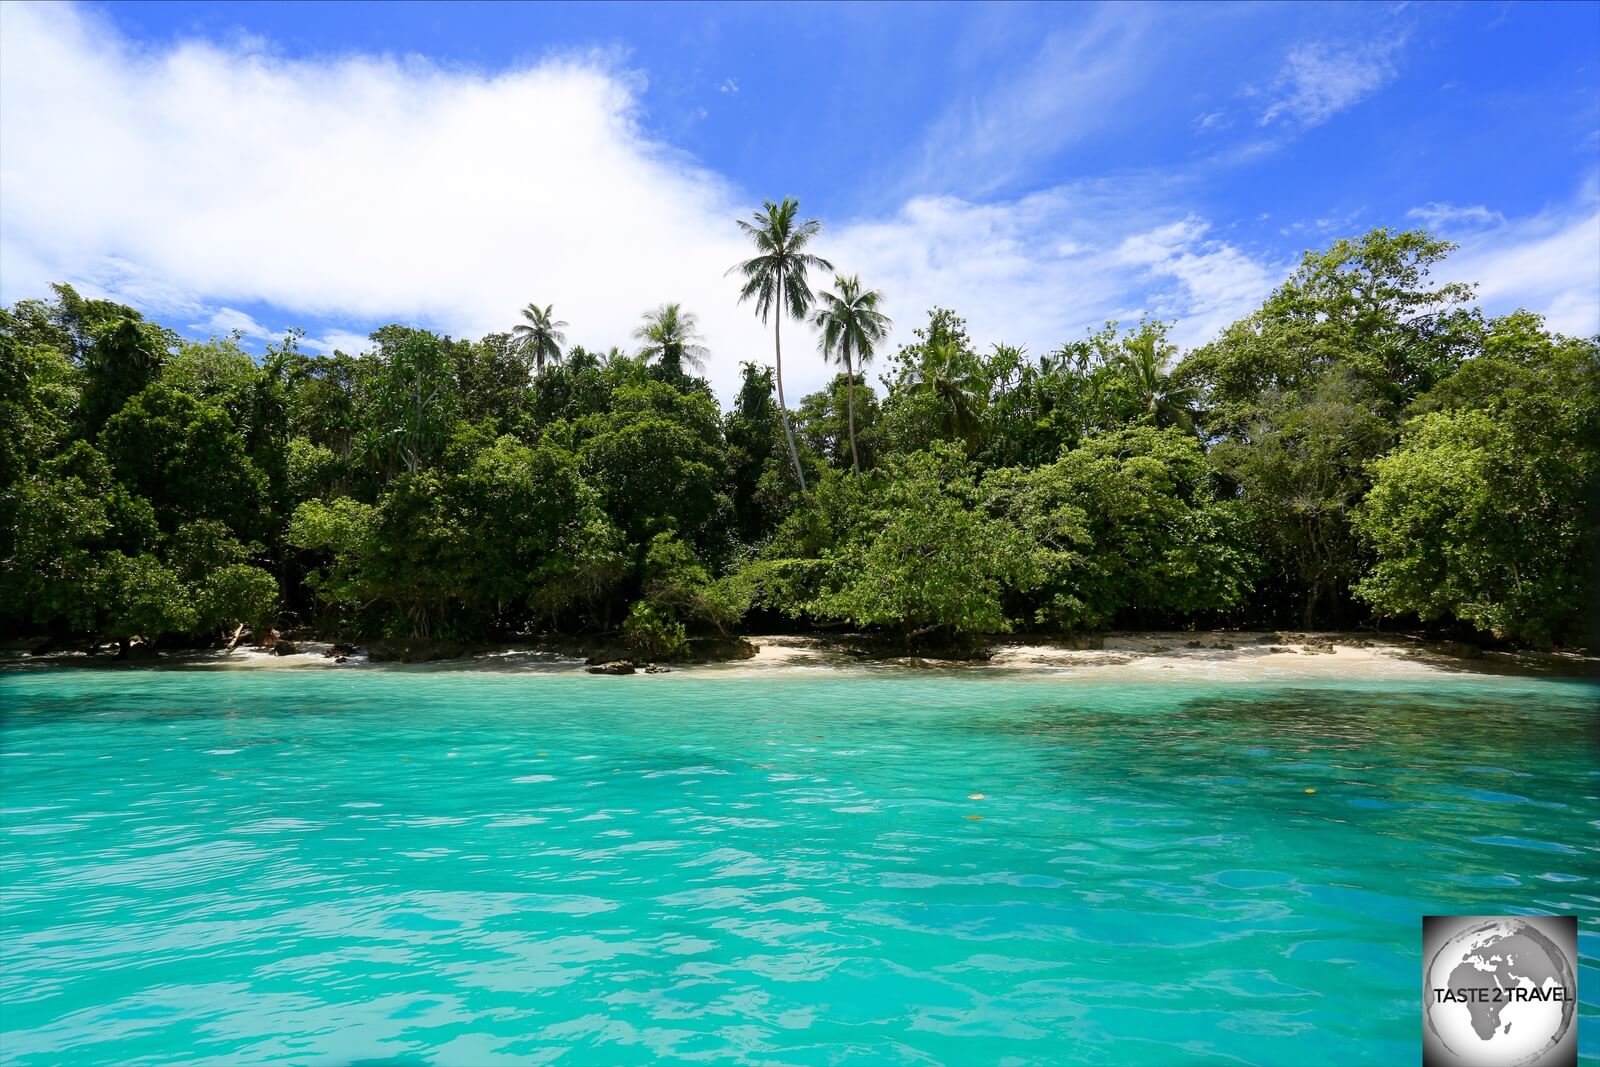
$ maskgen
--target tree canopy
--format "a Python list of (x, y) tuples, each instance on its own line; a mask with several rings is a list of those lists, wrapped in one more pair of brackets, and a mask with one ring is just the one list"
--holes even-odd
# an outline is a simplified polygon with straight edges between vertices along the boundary
[[(6, 634), (190, 643), (225, 640), (241, 629), (306, 626), (349, 637), (610, 633), (657, 657), (749, 627), (791, 624), (869, 628), (908, 648), (1015, 630), (1055, 633), (1116, 626), (1401, 624), (1437, 627), (1544, 647), (1594, 642), (1600, 530), (1600, 339), (1559, 336), (1528, 311), (1490, 318), (1472, 305), (1472, 286), (1448, 279), (1450, 246), (1421, 231), (1379, 230), (1311, 253), (1259, 309), (1186, 354), (1172, 344), (1169, 322), (1109, 323), (1037, 355), (998, 338), (979, 345), (955, 310), (935, 307), (894, 352), (884, 352), (888, 297), (843, 274), (815, 298), (807, 272), (832, 267), (808, 250), (819, 228), (791, 199), (768, 203), (743, 226), (757, 254), (737, 267), (740, 293), (764, 318), (807, 318), (842, 373), (789, 409), (778, 364), (747, 363), (726, 411), (702, 375), (708, 353), (691, 308), (667, 302), (642, 316), (634, 354), (569, 347), (552, 307), (528, 304), (514, 329), (470, 341), (411, 326), (382, 326), (359, 352), (304, 353), (297, 333), (252, 354), (237, 336), (196, 341), (65, 285), (0, 311), (0, 626)], [(884, 357), (878, 388), (859, 373), (875, 354)]]

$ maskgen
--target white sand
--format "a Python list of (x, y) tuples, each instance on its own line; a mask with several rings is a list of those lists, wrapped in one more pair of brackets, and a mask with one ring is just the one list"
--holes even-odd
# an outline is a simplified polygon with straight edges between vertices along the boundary
[(761, 650), (748, 660), (688, 669), (730, 674), (835, 670), (881, 671), (923, 668), (979, 671), (996, 668), (1101, 681), (1191, 680), (1217, 682), (1320, 680), (1423, 680), (1468, 672), (1496, 672), (1509, 668), (1542, 671), (1600, 667), (1600, 660), (1571, 656), (1487, 653), (1481, 659), (1467, 659), (1428, 650), (1416, 639), (1374, 634), (1246, 631), (1112, 633), (1092, 642), (1097, 648), (1074, 647), (1072, 643), (1019, 639), (998, 640), (988, 661), (963, 662), (915, 658), (872, 660), (832, 648), (826, 640), (808, 636), (767, 636), (750, 638)]
[[(1572, 655), (1488, 653), (1469, 660), (1430, 650), (1414, 639), (1376, 634), (1239, 631), (1112, 633), (1091, 641), (1095, 648), (1023, 638), (998, 640), (988, 661), (951, 661), (910, 657), (876, 659), (854, 654), (821, 637), (800, 635), (759, 636), (750, 639), (760, 650), (750, 659), (711, 664), (673, 665), (672, 673), (730, 677), (831, 672), (894, 672), (917, 669), (980, 671), (997, 669), (1097, 681), (1157, 681), (1256, 682), (1371, 680), (1421, 681), (1467, 672), (1495, 672), (1507, 669), (1600, 673), (1600, 659)], [(243, 645), (229, 652), (162, 653), (159, 663), (231, 669), (359, 669), (370, 664), (364, 647), (340, 663), (328, 654), (331, 644), (298, 641), (296, 654), (281, 656), (266, 648)], [(510, 649), (462, 659), (410, 665), (412, 669), (555, 673), (582, 672), (584, 661), (544, 651)], [(96, 662), (78, 652), (27, 659), (25, 663)]]

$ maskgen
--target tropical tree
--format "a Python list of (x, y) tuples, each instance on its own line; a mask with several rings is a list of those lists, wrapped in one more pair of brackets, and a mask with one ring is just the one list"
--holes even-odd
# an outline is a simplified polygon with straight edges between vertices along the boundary
[(952, 439), (963, 439), (973, 432), (987, 398), (989, 383), (974, 355), (953, 338), (937, 337), (927, 343), (921, 360), (911, 368), (908, 383), (913, 391), (931, 396), (937, 404), (942, 431)]
[(553, 319), (553, 304), (541, 308), (531, 303), (520, 312), (526, 321), (513, 327), (513, 338), (520, 352), (532, 360), (537, 370), (542, 371), (547, 363), (559, 363), (563, 356), (562, 347), (567, 340), (563, 331), (568, 322)]
[(681, 375), (686, 363), (697, 371), (704, 371), (704, 359), (708, 352), (698, 331), (698, 320), (694, 313), (684, 310), (680, 303), (664, 303), (658, 308), (642, 315), (642, 323), (634, 332), (633, 336), (644, 342), (638, 350), (638, 356), (647, 360), (655, 359), (670, 374)]
[(765, 324), (775, 307), (779, 313), (774, 317), (776, 378), (780, 413), (793, 468), (802, 491), (806, 486), (785, 401), (781, 360), (781, 321), (785, 315), (798, 320), (805, 318), (814, 298), (807, 281), (808, 269), (833, 270), (831, 262), (803, 250), (822, 228), (815, 218), (797, 222), (798, 200), (787, 196), (780, 204), (765, 200), (763, 209), (754, 213), (752, 221), (738, 220), (739, 227), (754, 243), (759, 254), (734, 266), (728, 273), (738, 273), (744, 279), (739, 302), (754, 299), (760, 320)]
[(855, 365), (864, 367), (872, 361), (877, 343), (886, 336), (892, 321), (877, 308), (883, 298), (880, 290), (863, 290), (858, 274), (848, 277), (835, 275), (836, 292), (823, 291), (819, 296), (820, 305), (812, 320), (820, 332), (820, 346), (824, 356), (844, 365), (847, 379), (847, 419), (854, 472), (860, 474), (860, 464), (855, 432)]
[(1166, 340), (1167, 325), (1159, 322), (1143, 322), (1137, 331), (1125, 338), (1111, 364), (1132, 387), (1146, 418), (1158, 426), (1177, 426), (1187, 431), (1194, 427), (1193, 407), (1199, 402), (1199, 390), (1191, 385), (1180, 385), (1172, 380), (1168, 367), (1177, 348)]

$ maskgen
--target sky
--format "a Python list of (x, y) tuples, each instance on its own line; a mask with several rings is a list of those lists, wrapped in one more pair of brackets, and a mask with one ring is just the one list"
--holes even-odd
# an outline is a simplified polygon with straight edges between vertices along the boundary
[[(741, 361), (771, 361), (772, 338), (725, 271), (750, 252), (735, 223), (767, 200), (793, 196), (824, 225), (815, 250), (884, 295), (897, 345), (939, 304), (966, 316), (974, 340), (1048, 351), (1108, 320), (1169, 319), (1181, 346), (1200, 345), (1255, 308), (1306, 252), (1377, 227), (1427, 227), (1460, 245), (1441, 277), (1474, 282), (1489, 313), (1528, 307), (1564, 333), (1600, 334), (1600, 4), (884, 5), (132, 3), (0, 3), (0, 303), (46, 295), (53, 280), (122, 301), (195, 338), (238, 332), (253, 350), (299, 326), (310, 351), (363, 351), (370, 330), (397, 321), (469, 338), (511, 328), (526, 303), (553, 304), (571, 343), (629, 348), (642, 312), (673, 300), (697, 314), (711, 351), (708, 374), (724, 399), (734, 392)], [(807, 326), (784, 323), (790, 400), (830, 378)]]

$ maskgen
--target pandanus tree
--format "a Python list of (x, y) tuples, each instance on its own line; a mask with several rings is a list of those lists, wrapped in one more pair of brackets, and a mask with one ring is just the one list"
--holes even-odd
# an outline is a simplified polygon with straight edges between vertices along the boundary
[(643, 315), (641, 324), (634, 332), (634, 337), (644, 342), (638, 350), (638, 355), (646, 360), (654, 360), (672, 376), (682, 375), (685, 363), (697, 371), (704, 370), (704, 358), (708, 351), (701, 342), (703, 338), (698, 331), (698, 321), (694, 313), (684, 310), (680, 303), (667, 303)]
[(542, 371), (547, 363), (559, 363), (563, 356), (562, 346), (567, 342), (563, 330), (569, 323), (553, 319), (553, 304), (542, 307), (530, 303), (521, 312), (525, 322), (517, 324), (513, 329), (513, 337), (519, 352), (531, 359), (537, 370)]
[(809, 269), (832, 270), (832, 263), (804, 250), (822, 228), (816, 219), (798, 221), (798, 200), (787, 196), (780, 204), (768, 200), (750, 221), (738, 220), (739, 227), (754, 243), (759, 254), (732, 267), (728, 273), (742, 276), (740, 303), (754, 299), (758, 316), (764, 324), (774, 310), (775, 365), (780, 414), (788, 448), (799, 486), (804, 492), (806, 485), (785, 400), (781, 358), (781, 321), (786, 316), (803, 321), (812, 305), (813, 295), (806, 278)]
[(1146, 417), (1157, 426), (1177, 426), (1185, 430), (1194, 429), (1193, 409), (1199, 398), (1197, 389), (1173, 383), (1167, 367), (1177, 348), (1166, 340), (1166, 329), (1162, 323), (1141, 323), (1139, 330), (1124, 340), (1120, 352), (1114, 357), (1112, 365), (1132, 386)]
[(863, 289), (858, 275), (847, 277), (837, 274), (834, 281), (836, 292), (823, 291), (819, 296), (819, 306), (812, 320), (818, 329), (820, 346), (824, 357), (843, 364), (847, 379), (847, 422), (854, 472), (860, 475), (860, 465), (855, 432), (855, 389), (854, 368), (859, 365), (864, 368), (874, 357), (876, 346), (887, 334), (892, 321), (877, 308), (883, 299), (881, 291)]

